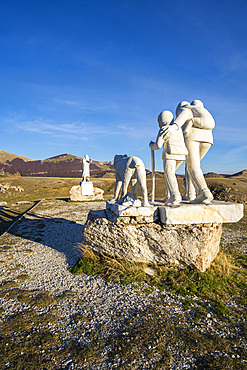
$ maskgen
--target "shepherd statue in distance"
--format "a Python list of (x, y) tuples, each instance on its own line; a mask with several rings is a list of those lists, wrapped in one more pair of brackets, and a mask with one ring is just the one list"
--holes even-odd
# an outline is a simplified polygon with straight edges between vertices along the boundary
[(82, 182), (89, 182), (90, 180), (90, 175), (89, 166), (92, 161), (93, 160), (89, 159), (89, 156), (87, 155), (85, 155), (83, 159), (83, 163), (82, 176)]

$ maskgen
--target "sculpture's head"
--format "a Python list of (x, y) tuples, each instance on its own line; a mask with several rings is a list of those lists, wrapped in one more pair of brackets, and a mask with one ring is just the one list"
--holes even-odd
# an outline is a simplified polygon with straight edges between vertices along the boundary
[(86, 161), (89, 161), (89, 156), (86, 154), (84, 158), (85, 158)]
[(126, 159), (128, 157), (125, 153), (125, 155), (115, 155), (114, 158), (114, 164), (120, 160)]
[(163, 111), (159, 114), (157, 121), (158, 119), (159, 127), (165, 126), (163, 125), (170, 124), (173, 120), (174, 118), (172, 112), (171, 112), (167, 110)]
[(189, 106), (189, 102), (185, 101), (183, 101), (179, 103), (176, 109), (176, 114), (177, 118), (178, 116), (181, 112), (183, 108), (185, 108), (188, 104)]
[(203, 101), (197, 100), (193, 100), (191, 103), (191, 105), (196, 106), (204, 107), (203, 103), (201, 102)]

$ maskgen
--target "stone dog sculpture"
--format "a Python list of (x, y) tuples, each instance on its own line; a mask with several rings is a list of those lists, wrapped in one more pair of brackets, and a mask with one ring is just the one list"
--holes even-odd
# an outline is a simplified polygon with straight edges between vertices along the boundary
[(149, 206), (148, 199), (146, 181), (146, 174), (145, 167), (143, 161), (139, 158), (135, 156), (119, 155), (115, 155), (114, 159), (115, 173), (116, 180), (114, 196), (114, 200), (117, 201), (119, 194), (121, 186), (122, 186), (122, 191), (119, 201), (118, 199), (118, 204), (122, 204), (127, 196), (128, 188), (131, 180), (132, 191), (134, 198), (137, 199), (137, 191), (138, 181), (141, 188), (142, 193), (143, 197), (143, 206)]

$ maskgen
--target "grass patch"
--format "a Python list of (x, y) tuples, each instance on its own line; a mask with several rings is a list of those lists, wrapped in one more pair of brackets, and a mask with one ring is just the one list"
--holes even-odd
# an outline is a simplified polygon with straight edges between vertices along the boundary
[(128, 284), (132, 282), (150, 282), (149, 278), (144, 271), (146, 264), (134, 263), (106, 256), (96, 254), (88, 248), (86, 248), (83, 253), (83, 256), (71, 270), (72, 274), (77, 274), (84, 273), (88, 275), (93, 275), (102, 276), (108, 281), (119, 282), (123, 284)]
[(31, 249), (26, 249), (22, 251), (25, 253), (32, 253), (34, 251)]
[(50, 305), (56, 303), (56, 301), (48, 292), (42, 291), (33, 291), (23, 290), (18, 288), (8, 289), (9, 288), (8, 284), (5, 291), (4, 287), (0, 292), (0, 298), (11, 299), (17, 299), (22, 303), (28, 304), (32, 307), (45, 307)]
[(13, 281), (7, 281), (5, 282), (0, 285), (0, 289), (2, 290), (2, 289), (6, 290), (4, 289), (9, 289), (17, 286), (17, 283)]
[(4, 336), (10, 336), (14, 333), (20, 333), (29, 331), (32, 329), (41, 327), (46, 325), (49, 323), (54, 323), (58, 320), (56, 316), (54, 314), (48, 313), (44, 315), (41, 316), (37, 315), (36, 311), (34, 310), (27, 310), (12, 316), (6, 321), (4, 323), (0, 324), (0, 332), (4, 332)]
[(6, 252), (10, 250), (11, 248), (11, 246), (5, 245), (3, 246), (1, 246), (0, 250), (0, 254), (2, 252)]
[(25, 274), (21, 274), (23, 275), (19, 275), (17, 278), (18, 281), (21, 282), (25, 281), (25, 280), (29, 279), (29, 275)]
[(54, 351), (59, 342), (59, 337), (43, 330), (36, 331), (27, 331), (24, 335), (15, 336), (14, 340), (10, 337), (0, 338), (0, 367), (3, 369), (50, 369), (54, 369), (58, 368), (55, 364)]
[[(215, 260), (207, 271), (203, 273), (191, 268), (169, 268), (162, 266), (155, 266), (156, 274), (152, 278), (145, 273), (146, 264), (130, 262), (114, 258), (96, 254), (89, 249), (85, 249), (83, 256), (71, 270), (72, 273), (77, 274), (84, 273), (88, 275), (99, 276), (105, 277), (106, 281), (118, 282), (122, 284), (127, 284), (137, 282), (144, 282), (150, 285), (142, 290), (148, 294), (151, 294), (153, 290), (152, 286), (156, 286), (161, 290), (165, 289), (173, 293), (176, 293), (184, 297), (189, 296), (196, 296), (204, 300), (210, 300), (212, 308), (219, 317), (227, 319), (230, 314), (230, 310), (226, 304), (233, 298), (246, 297), (246, 257), (238, 253), (234, 258), (224, 252), (220, 252)], [(185, 308), (191, 304), (186, 301)]]
[[(224, 338), (218, 335), (203, 334), (190, 328), (183, 316), (179, 315), (171, 318), (165, 309), (153, 305), (141, 310), (133, 311), (129, 318), (123, 323), (120, 330), (108, 337), (101, 334), (100, 329), (96, 332), (90, 332), (87, 343), (80, 345), (72, 339), (64, 343), (59, 336), (51, 334), (45, 327), (50, 320), (52, 315), (45, 315), (40, 317), (32, 310), (14, 316), (5, 323), (5, 333), (0, 338), (0, 365), (3, 369), (8, 363), (8, 368), (15, 369), (49, 369), (62, 368), (58, 365), (62, 358), (71, 358), (74, 364), (83, 365), (89, 369), (91, 365), (101, 368), (102, 362), (108, 366), (117, 365), (117, 369), (142, 369), (145, 362), (146, 368), (155, 369), (161, 369), (170, 368), (171, 364), (178, 363), (182, 357), (188, 357), (193, 356), (196, 360), (197, 369), (221, 369), (221, 363), (227, 369), (245, 369), (243, 361), (246, 357), (244, 350), (238, 351), (238, 358), (234, 358), (236, 354), (235, 348), (240, 346), (239, 340), (235, 337)], [(79, 321), (84, 318), (79, 314), (74, 320)], [(13, 338), (14, 332), (19, 334)], [(1, 331), (4, 326), (0, 326)]]

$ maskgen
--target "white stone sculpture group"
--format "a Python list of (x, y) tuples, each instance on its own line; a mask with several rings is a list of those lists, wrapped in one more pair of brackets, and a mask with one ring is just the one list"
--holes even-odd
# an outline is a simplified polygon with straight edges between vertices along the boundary
[[(200, 100), (194, 100), (190, 103), (185, 100), (178, 104), (176, 111), (176, 118), (174, 119), (172, 112), (166, 110), (160, 113), (158, 117), (159, 131), (155, 142), (152, 141), (148, 144), (152, 151), (159, 149), (163, 146), (163, 153), (162, 155), (165, 179), (166, 199), (165, 205), (173, 206), (179, 205), (182, 199), (178, 186), (175, 173), (176, 170), (184, 160), (186, 161), (185, 174), (185, 193), (183, 200), (192, 203), (201, 203), (208, 204), (213, 200), (213, 196), (208, 187), (205, 180), (201, 169), (200, 162), (213, 144), (213, 139), (212, 130), (215, 125), (215, 120)], [(132, 181), (132, 189), (135, 199), (137, 195), (137, 180), (141, 187), (143, 198), (143, 206), (148, 206), (145, 167), (141, 159), (136, 157), (129, 157), (125, 156), (115, 156), (114, 162), (116, 171), (116, 182), (114, 200), (117, 200), (122, 183), (122, 193), (118, 203), (123, 203), (126, 196), (129, 183)]]

